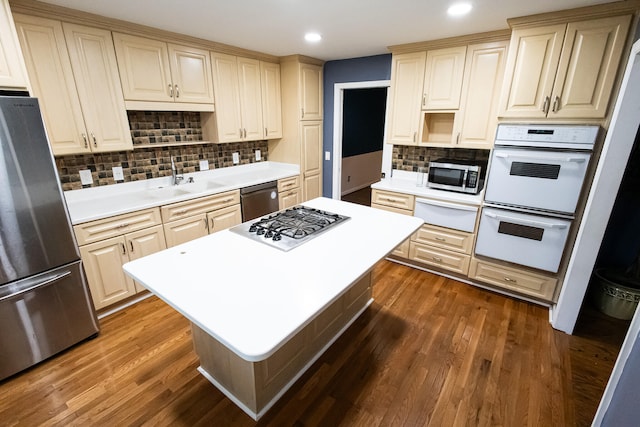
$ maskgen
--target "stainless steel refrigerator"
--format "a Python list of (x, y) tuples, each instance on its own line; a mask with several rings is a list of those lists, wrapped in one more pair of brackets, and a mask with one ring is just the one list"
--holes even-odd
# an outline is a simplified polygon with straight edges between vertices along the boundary
[(37, 98), (0, 95), (0, 357), (0, 381), (98, 333), (98, 323), (77, 248), (54, 161), (47, 139)]

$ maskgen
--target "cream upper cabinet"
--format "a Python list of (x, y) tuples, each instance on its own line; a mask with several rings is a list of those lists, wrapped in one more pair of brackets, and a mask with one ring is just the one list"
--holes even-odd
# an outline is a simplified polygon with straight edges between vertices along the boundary
[(300, 85), (301, 89), (300, 93), (301, 97), (300, 101), (301, 107), (301, 120), (323, 120), (322, 75), (322, 67), (316, 65), (300, 63)]
[(262, 97), (262, 114), (264, 130), (264, 137), (268, 139), (282, 138), (282, 113), (280, 65), (274, 63), (260, 62), (261, 85)]
[(8, 0), (0, 0), (0, 87), (4, 88), (19, 89), (27, 89), (27, 77), (22, 54), (20, 48)]
[(466, 46), (441, 49), (427, 51), (425, 73), (422, 100), (422, 109), (429, 110), (458, 109), (459, 108), (465, 63), (466, 52), (467, 50)]
[(508, 41), (499, 42), (473, 45), (468, 45), (467, 57), (459, 116), (456, 131), (456, 146), (467, 148), (492, 148), (497, 124), (497, 114), (504, 75), (508, 45)]
[(302, 162), (301, 167), (303, 194), (302, 202), (318, 197), (322, 196), (322, 123), (321, 121), (309, 122), (303, 121), (301, 124)]
[(172, 102), (188, 103), (213, 104), (213, 92), (211, 76), (211, 63), (208, 51), (186, 46), (170, 44), (161, 41), (115, 32), (113, 36), (124, 97), (128, 101)]
[(218, 142), (228, 142), (264, 139), (261, 85), (260, 63), (256, 60), (218, 53), (212, 53), (213, 67), (213, 78), (215, 93), (216, 117), (218, 138)]
[(505, 82), (501, 97), (500, 117), (512, 118), (601, 118), (605, 116), (630, 23), (631, 16), (618, 16), (542, 27), (518, 29), (513, 30), (506, 71)]
[(39, 100), (52, 149), (55, 155), (128, 150), (132, 149), (132, 142), (118, 75), (111, 34), (107, 31), (31, 16), (16, 14), (14, 18), (34, 94)]
[(425, 70), (426, 52), (392, 55), (391, 83), (387, 113), (388, 133), (387, 142), (391, 144), (406, 145), (417, 145), (419, 122), (423, 91), (422, 92)]

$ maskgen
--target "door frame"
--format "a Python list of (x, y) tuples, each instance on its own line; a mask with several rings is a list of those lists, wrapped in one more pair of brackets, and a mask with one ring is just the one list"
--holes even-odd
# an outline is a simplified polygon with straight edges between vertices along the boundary
[[(374, 81), (364, 81), (344, 83), (338, 83), (334, 84), (334, 113), (333, 140), (332, 189), (332, 199), (341, 200), (341, 185), (342, 163), (342, 145), (343, 111), (344, 89), (360, 89), (386, 87), (390, 87), (391, 80), (376, 80)], [(385, 125), (385, 131), (384, 135), (386, 135), (386, 122)]]

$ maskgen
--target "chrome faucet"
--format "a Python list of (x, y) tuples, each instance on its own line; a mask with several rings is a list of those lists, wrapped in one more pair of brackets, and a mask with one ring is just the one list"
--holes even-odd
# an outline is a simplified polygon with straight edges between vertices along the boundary
[(172, 175), (172, 185), (179, 185), (180, 182), (184, 179), (183, 175), (178, 175), (177, 170), (174, 160), (173, 156), (170, 156)]

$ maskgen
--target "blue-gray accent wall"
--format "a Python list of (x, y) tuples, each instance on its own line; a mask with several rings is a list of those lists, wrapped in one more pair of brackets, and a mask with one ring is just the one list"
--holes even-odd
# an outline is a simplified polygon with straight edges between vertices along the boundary
[[(323, 151), (333, 153), (333, 133), (334, 119), (333, 115), (334, 101), (334, 84), (339, 83), (345, 83), (366, 81), (389, 80), (391, 72), (391, 54), (325, 62), (323, 72), (323, 107), (324, 111), (323, 132)], [(332, 198), (333, 154), (330, 161), (324, 161), (323, 168), (323, 196)]]

